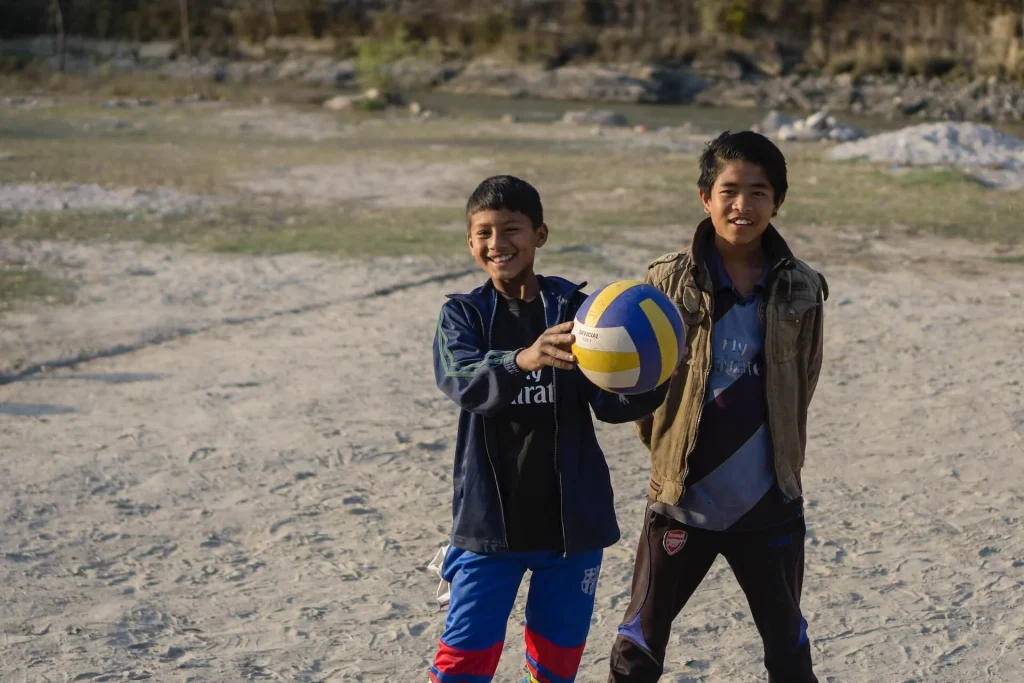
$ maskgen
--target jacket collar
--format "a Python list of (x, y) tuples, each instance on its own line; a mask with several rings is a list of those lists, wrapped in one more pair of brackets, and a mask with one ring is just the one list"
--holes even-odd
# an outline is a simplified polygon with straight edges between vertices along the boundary
[[(573, 296), (577, 292), (586, 286), (586, 282), (576, 284), (566, 279), (554, 276), (545, 276), (537, 275), (540, 288), (540, 294), (545, 302), (545, 307), (548, 311), (548, 315), (553, 317)], [(448, 298), (463, 302), (473, 306), (487, 317), (492, 309), (496, 304), (498, 292), (489, 278), (485, 283), (468, 293), (448, 293)], [(554, 324), (551, 320), (547, 320), (549, 324)]]
[[(704, 218), (696, 229), (691, 247), (691, 257), (690, 270), (696, 283), (703, 289), (711, 291), (713, 284), (709, 266), (710, 250), (714, 248), (713, 243), (715, 232), (711, 218)], [(762, 243), (768, 258), (768, 267), (769, 273), (774, 273), (780, 266), (784, 267), (795, 258), (793, 253), (784, 239), (774, 226), (769, 224), (762, 236)]]

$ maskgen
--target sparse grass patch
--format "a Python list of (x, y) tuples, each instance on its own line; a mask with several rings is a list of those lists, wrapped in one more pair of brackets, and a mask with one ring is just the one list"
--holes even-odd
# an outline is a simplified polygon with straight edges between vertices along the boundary
[(0, 312), (6, 312), (26, 303), (43, 302), (50, 304), (65, 304), (73, 301), (73, 288), (67, 281), (51, 278), (34, 269), (26, 268), (4, 267), (0, 266)]
[(924, 168), (920, 169), (906, 169), (899, 172), (895, 172), (884, 174), (895, 183), (908, 186), (922, 186), (935, 187), (965, 183), (976, 186), (980, 185), (977, 180), (968, 174), (955, 169), (937, 169)]
[(179, 243), (206, 250), (250, 254), (273, 254), (307, 252), (354, 257), (388, 255), (447, 256), (464, 247), (464, 239), (459, 232), (437, 230), (438, 226), (450, 221), (453, 211), (448, 209), (373, 209), (349, 206), (311, 209), (279, 205), (253, 208), (237, 207), (211, 213), (162, 216), (140, 214), (133, 217), (123, 214), (76, 211), (26, 213), (0, 212), (0, 238), (75, 240), (140, 241), (163, 244)]

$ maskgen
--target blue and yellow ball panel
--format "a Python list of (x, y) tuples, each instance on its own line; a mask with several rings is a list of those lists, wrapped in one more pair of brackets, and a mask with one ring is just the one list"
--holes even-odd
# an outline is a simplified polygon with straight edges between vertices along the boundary
[(624, 280), (612, 283), (589, 296), (577, 313), (573, 332), (576, 338), (573, 350), (579, 369), (596, 385), (613, 392), (625, 394), (643, 393), (659, 386), (667, 381), (681, 360), (685, 348), (683, 322), (677, 308), (667, 296), (655, 287), (641, 282)]

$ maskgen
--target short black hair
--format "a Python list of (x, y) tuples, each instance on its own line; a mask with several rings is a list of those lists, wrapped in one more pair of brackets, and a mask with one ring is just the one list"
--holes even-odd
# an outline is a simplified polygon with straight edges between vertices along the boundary
[(788, 190), (787, 169), (785, 157), (779, 148), (766, 137), (753, 131), (743, 131), (735, 133), (726, 131), (706, 144), (700, 159), (700, 176), (697, 185), (706, 195), (710, 195), (713, 186), (719, 175), (724, 164), (733, 161), (745, 161), (756, 164), (763, 169), (774, 192), (774, 200), (777, 204), (786, 194)]
[(480, 211), (505, 210), (521, 213), (529, 218), (535, 230), (544, 223), (542, 202), (539, 193), (530, 183), (510, 175), (498, 175), (487, 178), (479, 184), (468, 200), (466, 209), (467, 223), (471, 223), (472, 215)]

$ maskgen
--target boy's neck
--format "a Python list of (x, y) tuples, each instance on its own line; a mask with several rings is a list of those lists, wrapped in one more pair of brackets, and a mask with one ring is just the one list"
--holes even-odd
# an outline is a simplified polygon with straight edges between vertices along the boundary
[(745, 245), (736, 245), (728, 242), (716, 234), (714, 238), (714, 245), (724, 265), (742, 267), (763, 267), (767, 259), (763, 247), (762, 239), (760, 238), (753, 242)]
[(492, 279), (492, 283), (499, 292), (506, 297), (527, 301), (531, 301), (540, 293), (540, 285), (537, 277), (532, 269), (511, 280), (504, 280)]

